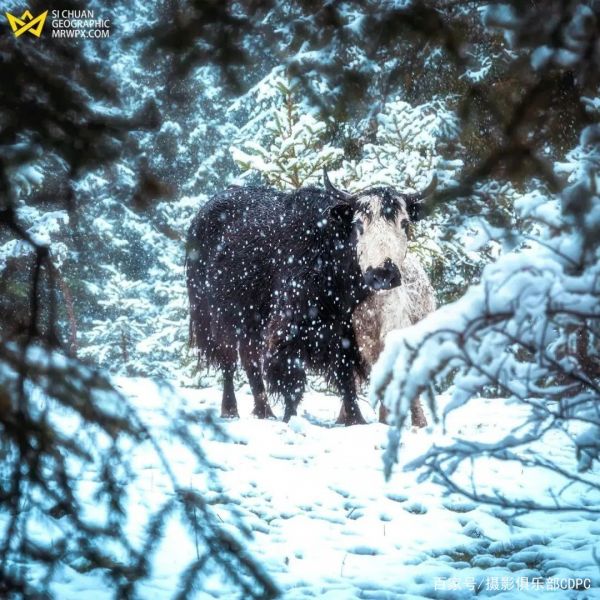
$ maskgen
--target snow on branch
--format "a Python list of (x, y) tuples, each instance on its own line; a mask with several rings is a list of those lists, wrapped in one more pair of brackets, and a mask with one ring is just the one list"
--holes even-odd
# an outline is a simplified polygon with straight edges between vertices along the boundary
[[(398, 453), (402, 429), (413, 399), (452, 378), (449, 401), (442, 415), (444, 420), (458, 407), (479, 402), (481, 397), (499, 396), (506, 399), (502, 411), (520, 411), (518, 426), (507, 436), (492, 443), (481, 441), (447, 440), (431, 449), (407, 468), (425, 467), (425, 476), (441, 481), (448, 490), (458, 491), (478, 501), (518, 508), (568, 510), (574, 503), (561, 497), (561, 491), (575, 484), (600, 492), (600, 487), (589, 471), (600, 456), (600, 258), (596, 237), (600, 220), (600, 199), (597, 188), (600, 142), (593, 126), (583, 130), (579, 146), (567, 155), (570, 178), (560, 197), (561, 214), (542, 210), (537, 194), (525, 195), (517, 205), (526, 218), (536, 221), (537, 234), (529, 236), (515, 251), (505, 254), (484, 269), (480, 284), (471, 286), (462, 299), (443, 307), (413, 327), (389, 335), (383, 355), (373, 371), (371, 394), (373, 402), (381, 400), (392, 410), (393, 427), (384, 458), (386, 474), (389, 478)], [(477, 492), (476, 463), (481, 458), (514, 461), (526, 466), (549, 471), (561, 477), (553, 504), (545, 506), (530, 498), (511, 495), (483, 496)], [(560, 436), (572, 457), (572, 469), (566, 470), (542, 450), (546, 436)], [(509, 414), (495, 414), (489, 419), (507, 419)], [(470, 476), (472, 487), (464, 483)]]

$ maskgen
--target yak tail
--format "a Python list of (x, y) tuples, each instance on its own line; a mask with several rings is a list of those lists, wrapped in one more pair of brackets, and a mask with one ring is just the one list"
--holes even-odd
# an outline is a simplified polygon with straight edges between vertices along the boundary
[(208, 300), (204, 292), (205, 270), (202, 261), (190, 258), (188, 253), (185, 260), (185, 269), (189, 303), (189, 321), (188, 342), (190, 349), (195, 349), (198, 357), (198, 367), (203, 362), (203, 358), (208, 361), (214, 344), (210, 331), (210, 316)]

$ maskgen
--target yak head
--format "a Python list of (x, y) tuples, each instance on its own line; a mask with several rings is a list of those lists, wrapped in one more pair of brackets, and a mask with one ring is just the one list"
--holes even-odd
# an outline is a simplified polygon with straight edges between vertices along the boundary
[(409, 225), (420, 218), (425, 199), (434, 191), (436, 184), (436, 176), (424, 191), (411, 194), (399, 192), (390, 187), (374, 187), (353, 195), (335, 188), (324, 169), (324, 183), (327, 190), (335, 195), (340, 205), (351, 211), (353, 222), (353, 239), (355, 243), (358, 262), (365, 284), (374, 291), (392, 289), (401, 284), (401, 274), (400, 269), (407, 253), (408, 243)]

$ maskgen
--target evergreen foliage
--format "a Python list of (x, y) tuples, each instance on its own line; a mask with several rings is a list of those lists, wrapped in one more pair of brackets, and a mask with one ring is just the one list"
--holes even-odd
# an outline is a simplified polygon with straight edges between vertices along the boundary
[[(180, 598), (201, 587), (203, 578), (217, 573), (234, 596), (268, 598), (278, 592), (263, 568), (213, 515), (203, 493), (174, 478), (150, 429), (119, 392), (110, 374), (141, 374), (190, 384), (196, 375), (186, 354), (187, 312), (183, 274), (184, 236), (193, 214), (212, 192), (241, 179), (286, 188), (318, 183), (321, 166), (328, 165), (334, 182), (353, 191), (379, 183), (413, 191), (426, 185), (435, 170), (441, 183), (427, 218), (414, 233), (414, 248), (428, 268), (442, 304), (454, 300), (464, 319), (452, 321), (450, 334), (434, 320), (390, 348), (373, 390), (394, 406), (400, 428), (412, 397), (430, 388), (431, 381), (453, 382), (457, 404), (493, 388), (531, 405), (533, 416), (517, 443), (573, 420), (587, 425), (584, 433), (570, 440), (580, 470), (565, 477), (582, 477), (598, 457), (599, 340), (598, 237), (599, 16), (597, 3), (583, 0), (491, 3), (420, 0), (409, 3), (228, 1), (180, 0), (154, 4), (133, 0), (117, 7), (108, 2), (69, 0), (70, 10), (94, 9), (114, 23), (111, 40), (19, 39), (3, 30), (0, 40), (0, 457), (0, 595), (31, 598), (50, 596), (61, 569), (100, 570), (117, 597), (135, 597), (152, 572), (152, 557), (170, 520), (179, 515), (201, 550), (181, 577)], [(127, 538), (128, 484), (136, 475), (127, 457), (132, 445), (151, 444), (171, 493), (154, 512), (137, 544)], [(195, 413), (173, 417), (173, 432), (206, 475), (215, 474), (196, 440), (202, 435), (222, 435), (216, 423)], [(421, 463), (452, 487), (451, 473), (458, 463), (484, 453), (513, 458), (506, 441), (496, 447), (456, 446), (433, 451)], [(100, 517), (86, 514), (81, 504), (80, 468), (103, 473), (96, 495)], [(519, 498), (476, 498), (529, 509)], [(390, 470), (400, 435), (395, 432), (387, 454)], [(35, 0), (27, 7), (36, 15), (49, 7)], [(24, 8), (11, 0), (4, 9), (16, 13)], [(452, 353), (440, 353), (449, 336)], [(423, 366), (422, 355), (440, 358)]]

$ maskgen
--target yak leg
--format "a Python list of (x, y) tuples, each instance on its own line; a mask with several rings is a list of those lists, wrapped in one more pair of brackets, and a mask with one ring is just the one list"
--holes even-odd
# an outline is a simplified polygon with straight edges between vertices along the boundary
[(303, 396), (306, 382), (306, 375), (304, 369), (298, 365), (299, 360), (295, 363), (287, 363), (281, 366), (286, 370), (282, 380), (283, 386), (282, 392), (285, 404), (285, 408), (283, 421), (288, 422), (292, 416), (296, 416), (298, 406)]
[(356, 389), (355, 386), (354, 377), (351, 373), (343, 382), (341, 386), (342, 398), (342, 406), (336, 424), (343, 424), (347, 426), (359, 424), (366, 424), (366, 422), (360, 411), (357, 401)]
[(285, 405), (283, 421), (288, 422), (292, 416), (297, 415), (297, 408), (302, 398), (306, 382), (306, 375), (301, 357), (300, 350), (297, 345), (297, 333), (292, 333), (294, 323), (287, 322), (283, 317), (286, 311), (282, 309), (281, 311), (276, 311), (276, 316), (270, 323), (266, 335), (265, 378), (268, 385), (269, 391), (283, 398)]
[[(411, 404), (411, 422), (412, 426), (422, 428), (427, 426), (427, 420), (424, 413), (422, 405), (419, 398), (415, 398)], [(388, 423), (388, 417), (390, 412), (384, 404), (380, 402), (379, 411), (379, 422), (386, 424)]]
[(346, 402), (343, 402), (337, 419), (335, 424), (343, 424), (347, 426), (359, 424), (366, 424), (366, 421), (363, 416), (355, 399), (354, 403), (351, 403), (349, 407), (346, 406)]
[(293, 367), (287, 363), (284, 368), (286, 372), (280, 381), (278, 386), (284, 399), (285, 407), (283, 421), (288, 423), (292, 416), (297, 415), (297, 408), (303, 396), (306, 379), (305, 371), (299, 367)]
[(232, 335), (228, 342), (226, 337), (223, 333), (219, 345), (214, 349), (215, 361), (219, 366), (223, 376), (223, 392), (221, 408), (221, 417), (226, 418), (234, 418), (239, 416), (234, 388), (234, 377), (237, 359), (237, 350), (235, 340)]
[(285, 423), (289, 422), (290, 418), (297, 415), (297, 408), (300, 402), (302, 395), (302, 393), (295, 392), (297, 393), (292, 393), (284, 397), (285, 404), (285, 408), (283, 420)]
[(261, 370), (260, 353), (256, 347), (252, 342), (240, 344), (240, 357), (242, 365), (247, 375), (248, 380), (254, 399), (254, 407), (252, 414), (260, 419), (269, 418), (275, 418), (268, 401), (262, 377)]
[(390, 412), (388, 408), (381, 402), (379, 404), (379, 422), (385, 424), (389, 423), (388, 422), (388, 417)]
[(417, 397), (412, 401), (411, 406), (411, 420), (412, 426), (422, 428), (427, 426), (427, 422), (420, 399)]
[(343, 424), (347, 426), (359, 424), (367, 424), (360, 410), (357, 401), (356, 368), (360, 363), (360, 359), (355, 341), (352, 323), (347, 323), (347, 329), (342, 333), (343, 337), (354, 341), (346, 349), (339, 348), (334, 351), (332, 366), (333, 379), (339, 392), (342, 397), (342, 406), (336, 424)]
[(304, 369), (300, 364), (300, 360), (296, 357), (284, 347), (280, 348), (274, 348), (268, 357), (266, 371), (269, 388), (275, 393), (282, 396), (284, 400), (285, 406), (283, 421), (288, 422), (291, 417), (297, 414), (297, 408), (303, 395), (306, 381), (306, 375)]
[(234, 379), (235, 367), (228, 366), (226, 367), (222, 367), (223, 379), (223, 392), (221, 408), (221, 417), (226, 418), (235, 418), (239, 416), (234, 388)]

